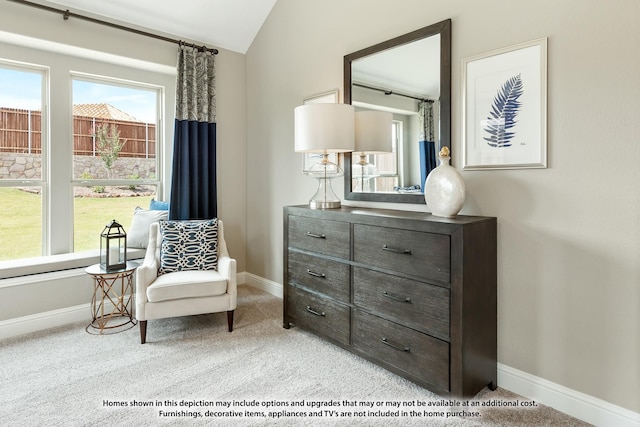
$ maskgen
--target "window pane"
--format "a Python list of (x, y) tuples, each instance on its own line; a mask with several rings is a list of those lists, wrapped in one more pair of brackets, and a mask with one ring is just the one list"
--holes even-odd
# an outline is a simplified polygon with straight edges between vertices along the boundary
[[(156, 126), (158, 90), (103, 80), (92, 80), (84, 78), (73, 78), (73, 157), (75, 186), (74, 191), (74, 252), (98, 249), (100, 245), (100, 234), (106, 225), (116, 219), (128, 233), (136, 206), (148, 210), (151, 198), (156, 198), (157, 185)], [(95, 181), (90, 185), (81, 185), (87, 181)], [(109, 185), (111, 181), (118, 181), (117, 185)]]
[(157, 90), (74, 79), (73, 84), (74, 170), (74, 179), (88, 180), (93, 179), (156, 179), (156, 120)]
[(100, 234), (106, 225), (114, 219), (121, 224), (127, 233), (129, 233), (134, 211), (137, 206), (148, 210), (151, 199), (155, 197), (155, 186), (145, 185), (140, 185), (133, 188), (126, 186), (109, 186), (75, 187), (74, 208), (74, 251), (78, 252), (96, 249), (100, 248)]
[(42, 207), (42, 107), (44, 75), (43, 71), (0, 62), (0, 181), (2, 185), (0, 189), (0, 261), (39, 256), (42, 255), (42, 226), (43, 222)]
[(5, 67), (0, 64), (0, 179), (33, 180), (38, 180), (42, 178), (41, 162), (42, 146), (42, 99), (43, 77), (42, 72)]
[(41, 187), (22, 188), (0, 187), (0, 261), (42, 256), (42, 214)]

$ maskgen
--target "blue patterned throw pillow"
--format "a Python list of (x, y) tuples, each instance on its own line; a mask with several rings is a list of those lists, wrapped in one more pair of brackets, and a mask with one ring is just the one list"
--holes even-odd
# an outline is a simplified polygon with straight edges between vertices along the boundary
[(159, 221), (162, 238), (160, 254), (160, 268), (158, 274), (190, 270), (216, 270), (218, 258), (218, 223), (216, 218), (211, 220), (191, 220), (185, 221), (163, 220)]

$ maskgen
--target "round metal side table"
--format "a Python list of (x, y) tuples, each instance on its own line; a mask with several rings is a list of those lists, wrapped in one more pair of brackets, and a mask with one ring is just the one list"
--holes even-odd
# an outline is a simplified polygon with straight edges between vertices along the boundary
[(93, 296), (91, 305), (92, 321), (85, 329), (89, 333), (102, 335), (106, 331), (113, 333), (124, 331), (136, 325), (137, 321), (133, 316), (134, 282), (134, 273), (139, 264), (128, 261), (125, 268), (108, 272), (99, 263), (86, 268), (85, 272), (92, 277), (94, 286)]

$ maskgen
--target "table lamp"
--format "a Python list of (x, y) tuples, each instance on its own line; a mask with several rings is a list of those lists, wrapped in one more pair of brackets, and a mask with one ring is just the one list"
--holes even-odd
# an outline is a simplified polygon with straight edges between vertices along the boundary
[[(355, 139), (354, 160), (359, 160), (352, 165), (352, 178), (359, 180), (358, 186), (362, 192), (371, 190), (363, 187), (370, 179), (380, 175), (377, 167), (367, 161), (366, 156), (372, 154), (382, 154), (392, 152), (392, 119), (393, 117), (391, 112), (367, 110), (355, 112)], [(359, 159), (355, 159), (355, 155), (359, 155)]]
[(343, 171), (339, 166), (328, 159), (329, 153), (340, 153), (354, 151), (355, 128), (354, 107), (348, 104), (322, 103), (324, 104), (309, 104), (296, 107), (294, 112), (295, 136), (295, 151), (305, 153), (318, 153), (322, 155), (322, 159), (304, 172), (318, 180), (318, 189), (309, 202), (309, 207), (313, 209), (329, 209), (341, 207), (340, 199), (335, 195), (331, 185), (331, 179), (343, 176)]

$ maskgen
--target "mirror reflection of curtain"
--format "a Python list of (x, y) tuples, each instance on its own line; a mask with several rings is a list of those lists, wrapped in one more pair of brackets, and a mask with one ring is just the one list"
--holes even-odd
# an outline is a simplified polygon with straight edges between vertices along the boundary
[(180, 46), (178, 55), (176, 101), (176, 111), (174, 137), (172, 177), (169, 218), (174, 219), (209, 219), (217, 217), (216, 148), (216, 103), (214, 54), (185, 46)]
[(421, 185), (424, 191), (424, 185), (426, 178), (430, 171), (436, 167), (436, 153), (434, 131), (434, 126), (433, 100), (424, 100), (420, 102), (418, 115), (419, 121), (419, 143), (420, 159)]

